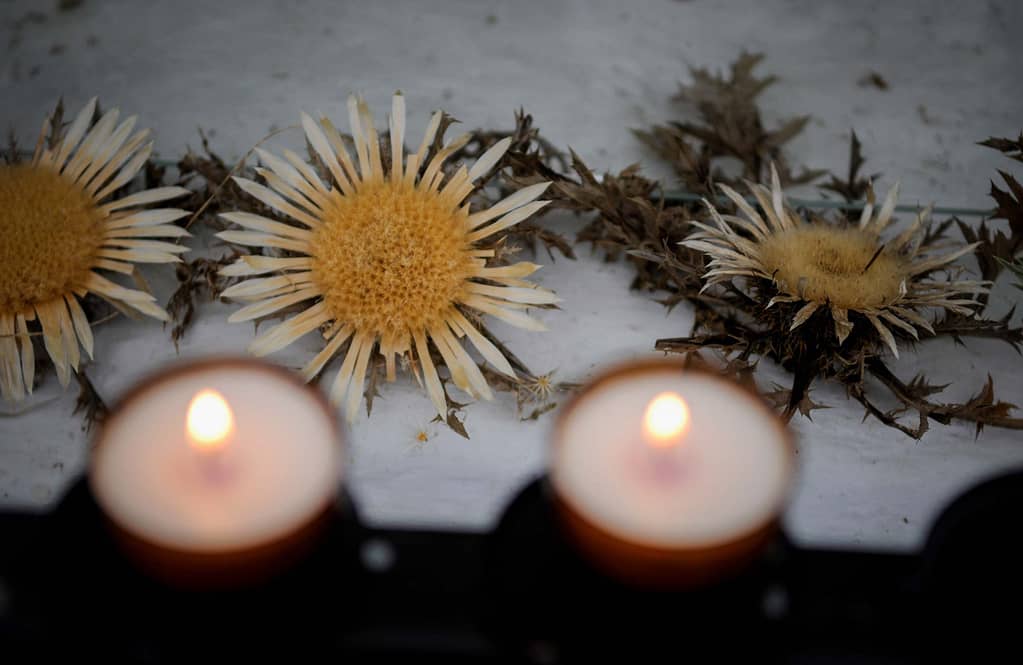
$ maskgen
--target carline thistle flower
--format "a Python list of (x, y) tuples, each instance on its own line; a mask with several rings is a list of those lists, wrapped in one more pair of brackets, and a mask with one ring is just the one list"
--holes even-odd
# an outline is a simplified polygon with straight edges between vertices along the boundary
[(442, 113), (434, 113), (416, 152), (404, 153), (405, 109), (404, 96), (395, 93), (389, 123), (391, 164), (385, 165), (373, 119), (364, 100), (349, 97), (348, 107), (354, 158), (331, 120), (301, 114), (305, 137), (331, 177), (325, 183), (311, 166), (291, 151), (283, 150), (283, 158), (259, 150), (263, 167), (256, 170), (267, 185), (236, 177), (240, 188), (294, 222), (284, 223), (245, 212), (224, 213), (222, 217), (244, 229), (221, 232), (218, 237), (233, 243), (284, 250), (288, 257), (245, 256), (221, 271), (226, 276), (252, 277), (225, 290), (224, 297), (251, 302), (229, 317), (232, 322), (254, 320), (304, 302), (305, 310), (258, 336), (249, 347), (259, 357), (279, 350), (311, 331), (323, 330), (325, 346), (300, 372), (309, 381), (347, 344), (343, 361), (329, 389), (332, 402), (344, 403), (349, 421), (356, 416), (369, 363), (376, 352), (384, 357), (387, 380), (395, 380), (397, 359), (402, 357), (424, 385), (439, 415), (446, 417), (445, 394), (429, 347), (433, 344), (455, 385), (472, 396), (490, 399), (493, 395), (480, 369), (461, 342), (466, 339), (497, 371), (515, 377), (509, 362), (472, 320), (486, 314), (523, 328), (543, 331), (543, 325), (523, 311), (531, 306), (550, 306), (560, 301), (554, 293), (523, 280), (541, 266), (527, 262), (490, 266), (495, 250), (487, 245), (500, 233), (528, 218), (549, 203), (537, 200), (550, 183), (542, 183), (523, 188), (487, 209), (471, 211), (468, 200), (477, 180), (496, 165), (510, 146), (510, 138), (497, 142), (469, 168), (463, 165), (448, 176), (441, 166), (471, 139), (467, 133), (449, 142), (424, 164), (441, 123)]

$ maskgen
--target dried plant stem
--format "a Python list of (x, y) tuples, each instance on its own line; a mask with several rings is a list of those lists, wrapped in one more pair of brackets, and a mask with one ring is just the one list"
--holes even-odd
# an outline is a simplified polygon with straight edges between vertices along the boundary
[(987, 320), (980, 323), (976, 320), (963, 317), (952, 317), (938, 322), (933, 326), (935, 333), (935, 337), (925, 337), (920, 340), (925, 341), (944, 335), (958, 339), (964, 337), (995, 339), (1005, 341), (1018, 351), (1020, 346), (1023, 342), (1023, 327), (1009, 327), (1009, 321), (1015, 312), (1015, 306), (1002, 319), (994, 320)]
[(892, 373), (890, 369), (878, 357), (866, 360), (866, 370), (884, 385), (903, 403), (942, 424), (946, 424), (953, 419), (963, 420), (983, 425), (988, 425), (1011, 429), (1023, 429), (1023, 419), (997, 415), (987, 415), (971, 409), (964, 409), (962, 405), (938, 404), (922, 398), (914, 397), (908, 386)]
[(894, 428), (915, 439), (919, 439), (928, 429), (926, 413), (919, 412), (920, 424), (917, 428), (910, 427), (899, 422), (893, 414), (882, 410), (870, 401), (866, 394), (862, 384), (854, 384), (849, 387), (849, 394), (861, 404), (867, 410), (864, 419), (870, 414), (887, 426)]

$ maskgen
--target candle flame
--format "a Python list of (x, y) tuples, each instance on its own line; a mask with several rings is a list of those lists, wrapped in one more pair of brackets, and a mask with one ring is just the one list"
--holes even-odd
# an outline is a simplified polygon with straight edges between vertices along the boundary
[(645, 412), (644, 425), (645, 438), (650, 445), (661, 448), (668, 448), (679, 444), (688, 428), (690, 419), (689, 409), (685, 401), (677, 394), (673, 392), (665, 392), (656, 396), (649, 404)]
[(203, 389), (194, 396), (188, 407), (186, 428), (190, 444), (197, 449), (211, 452), (220, 449), (226, 445), (234, 428), (234, 422), (232, 410), (222, 395), (214, 389)]

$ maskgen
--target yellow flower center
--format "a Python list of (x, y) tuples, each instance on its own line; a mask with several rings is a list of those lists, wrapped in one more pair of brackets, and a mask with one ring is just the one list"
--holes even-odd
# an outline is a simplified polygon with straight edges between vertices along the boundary
[(323, 213), (324, 224), (312, 239), (313, 277), (323, 291), (325, 303), (332, 316), (361, 331), (374, 332), (383, 337), (406, 334), (410, 330), (427, 329), (441, 323), (459, 295), (464, 281), (473, 273), (465, 227), (466, 214), (443, 202), (436, 192), (424, 191), (405, 184), (382, 181), (365, 185), (357, 194), (340, 198), (339, 203)]
[(35, 304), (49, 301), (69, 293), (86, 278), (102, 242), (102, 216), (93, 200), (83, 188), (47, 168), (28, 165), (0, 166), (0, 312), (11, 313), (27, 311)]
[(772, 273), (782, 291), (809, 301), (824, 303), (829, 302), (838, 307), (859, 310), (883, 307), (895, 301), (900, 295), (900, 285), (907, 276), (904, 263), (897, 255), (884, 251), (878, 254), (879, 241), (876, 235), (853, 228), (834, 228), (806, 225), (772, 235), (761, 244), (761, 260), (768, 273)]

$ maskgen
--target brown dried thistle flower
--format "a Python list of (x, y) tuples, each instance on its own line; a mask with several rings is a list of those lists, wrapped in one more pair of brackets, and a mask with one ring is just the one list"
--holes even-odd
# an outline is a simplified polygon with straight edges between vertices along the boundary
[(335, 404), (345, 401), (348, 420), (355, 418), (374, 351), (385, 359), (388, 380), (396, 378), (396, 358), (412, 359), (408, 366), (423, 382), (442, 420), (448, 416), (448, 401), (428, 344), (432, 341), (456, 386), (472, 396), (490, 399), (491, 391), (480, 369), (461, 344), (464, 337), (500, 372), (515, 376), (505, 356), (471, 321), (465, 312), (474, 310), (527, 329), (543, 330), (542, 324), (522, 310), (558, 303), (556, 295), (523, 279), (540, 267), (528, 262), (494, 266), (487, 261), (494, 257), (493, 238), (548, 205), (536, 200), (547, 188), (548, 182), (525, 187), (487, 209), (471, 212), (467, 198), (474, 190), (476, 181), (498, 163), (512, 142), (505, 138), (483, 153), (471, 168), (461, 167), (449, 174), (442, 169), (444, 162), (470, 140), (468, 133), (430, 152), (444, 115), (436, 112), (416, 153), (404, 154), (405, 98), (399, 93), (393, 97), (390, 125), (390, 164), (386, 164), (368, 106), (354, 96), (347, 102), (358, 168), (341, 135), (329, 120), (301, 116), (306, 138), (331, 177), (328, 186), (304, 160), (286, 150), (283, 159), (259, 150), (265, 168), (256, 169), (270, 187), (242, 178), (234, 179), (247, 193), (298, 223), (284, 223), (246, 212), (223, 213), (221, 217), (246, 229), (217, 234), (226, 241), (252, 246), (277, 248), (291, 253), (284, 257), (246, 256), (221, 271), (223, 275), (252, 277), (273, 272), (274, 276), (246, 280), (222, 292), (224, 297), (252, 302), (229, 317), (232, 322), (254, 320), (300, 303), (309, 303), (302, 312), (257, 337), (249, 347), (256, 356), (270, 354), (313, 330), (322, 330), (327, 345), (301, 371), (309, 381), (348, 343), (342, 365), (329, 391)]
[(921, 243), (930, 218), (930, 209), (923, 209), (909, 226), (889, 241), (881, 237), (891, 222), (899, 187), (894, 185), (875, 216), (873, 203), (866, 204), (857, 224), (841, 225), (805, 220), (786, 205), (778, 176), (771, 166), (772, 189), (752, 182), (747, 184), (763, 210), (763, 216), (726, 184), (719, 187), (742, 214), (722, 216), (712, 204), (705, 202), (715, 226), (695, 221), (690, 223), (699, 229), (681, 244), (704, 253), (709, 257), (703, 290), (739, 278), (770, 283), (750, 290), (754, 298), (774, 293), (764, 304), (765, 309), (780, 303), (799, 303), (788, 330), (795, 331), (822, 307), (830, 312), (838, 345), (843, 345), (860, 316), (867, 321), (896, 358), (899, 353), (893, 328), (918, 340), (917, 328), (934, 332), (923, 311), (934, 308), (970, 316), (977, 304), (976, 295), (987, 292), (986, 283), (974, 280), (932, 280), (927, 277), (940, 270), (947, 270), (955, 260), (974, 251), (978, 243), (963, 245), (948, 254), (934, 255)]
[(69, 384), (72, 370), (79, 372), (82, 349), (91, 358), (94, 349), (91, 324), (79, 300), (94, 293), (121, 309), (129, 308), (164, 321), (169, 317), (148, 292), (127, 288), (102, 276), (100, 270), (135, 275), (135, 263), (165, 263), (181, 261), (178, 256), (189, 248), (153, 238), (184, 238), (190, 234), (172, 222), (188, 214), (180, 209), (143, 209), (145, 205), (167, 201), (190, 193), (182, 187), (161, 187), (115, 198), (147, 162), (152, 149), (148, 129), (134, 133), (135, 115), (118, 123), (120, 112), (114, 108), (96, 120), (96, 98), (91, 99), (64, 133), (59, 112), (45, 120), (33, 157), (27, 163), (10, 162), (0, 168), (0, 321), (0, 390), (4, 399), (18, 401), (33, 390), (35, 367), (32, 337), (41, 331), (43, 343), (63, 387)]
[[(998, 399), (990, 380), (963, 403), (940, 402), (933, 397), (944, 388), (919, 375), (905, 382), (887, 366), (882, 356), (885, 346), (877, 329), (854, 308), (850, 319), (855, 325), (843, 343), (839, 345), (830, 305), (820, 306), (802, 323), (791, 331), (796, 314), (810, 302), (786, 300), (771, 278), (749, 276), (744, 280), (723, 280), (712, 288), (706, 288), (707, 253), (678, 244), (688, 236), (707, 227), (691, 226), (700, 220), (688, 205), (673, 205), (625, 195), (626, 183), (640, 177), (633, 173), (596, 179), (577, 157), (573, 164), (580, 181), (558, 180), (552, 189), (555, 205), (598, 214), (579, 239), (605, 248), (610, 255), (626, 253), (637, 270), (631, 287), (661, 292), (658, 301), (670, 308), (685, 302), (695, 309), (690, 336), (656, 340), (657, 350), (685, 354), (688, 362), (709, 365), (753, 387), (759, 358), (770, 358), (791, 372), (791, 385), (765, 394), (783, 410), (786, 418), (798, 412), (809, 418), (813, 410), (824, 407), (810, 398), (810, 388), (817, 379), (837, 382), (877, 420), (914, 438), (922, 437), (932, 420), (945, 425), (955, 420), (973, 422), (979, 432), (985, 425), (1023, 429), (1023, 420), (1010, 415), (1014, 405)], [(959, 315), (949, 308), (922, 308), (939, 312), (938, 320), (924, 319), (936, 336), (951, 335), (956, 339), (981, 336), (1002, 339), (1016, 347), (1020, 344), (1020, 329), (1008, 327), (1007, 319), (993, 320), (977, 317), (968, 303), (951, 303), (971, 313)], [(923, 217), (915, 233), (919, 241), (917, 260), (926, 260), (935, 255), (953, 221), (928, 225)], [(895, 324), (884, 323), (895, 338), (915, 343), (913, 334)], [(865, 267), (881, 243), (879, 234), (870, 245), (871, 254), (860, 250), (856, 263)], [(893, 305), (911, 313), (905, 321), (913, 325), (917, 334), (928, 327), (911, 322), (918, 312), (902, 303)], [(880, 407), (874, 394), (879, 390), (897, 405), (890, 410)], [(840, 217), (827, 228), (859, 230)], [(858, 189), (861, 178), (854, 167), (848, 180)], [(945, 298), (944, 284), (940, 282), (935, 297)], [(905, 423), (906, 415), (917, 416), (917, 423)], [(872, 204), (868, 216), (875, 224), (877, 220)], [(769, 193), (767, 209), (773, 210), (773, 193)], [(765, 306), (780, 294), (783, 298), (771, 307)], [(979, 283), (978, 302), (985, 295)], [(926, 276), (919, 273), (914, 280), (923, 282)], [(644, 191), (656, 191), (651, 182)], [(754, 198), (747, 207), (761, 203)], [(733, 216), (721, 215), (727, 223)], [(921, 342), (931, 337), (924, 333)]]
[[(659, 292), (658, 301), (670, 308), (684, 302), (693, 308), (693, 325), (687, 336), (657, 339), (655, 349), (684, 354), (688, 362), (710, 364), (737, 380), (754, 385), (759, 358), (770, 358), (791, 373), (791, 385), (767, 394), (790, 417), (797, 411), (808, 417), (819, 405), (810, 398), (811, 385), (819, 379), (838, 383), (881, 423), (919, 439), (932, 421), (947, 424), (955, 420), (973, 422), (978, 432), (987, 425), (1023, 430), (1023, 419), (1010, 416), (1015, 406), (996, 397), (991, 379), (963, 403), (941, 402), (933, 396), (943, 389), (921, 374), (904, 382), (887, 366), (882, 353), (891, 346), (865, 314), (872, 314), (894, 340), (895, 350), (920, 340), (950, 335), (957, 343), (971, 337), (1002, 339), (1018, 350), (1023, 342), (1023, 330), (1009, 326), (1012, 311), (997, 320), (977, 315), (987, 299), (986, 285), (1023, 244), (1023, 187), (1003, 172), (1007, 190), (991, 185), (998, 209), (992, 217), (1008, 220), (1008, 234), (982, 223), (978, 229), (954, 218), (928, 226), (926, 216), (915, 222), (914, 236), (890, 262), (894, 242), (888, 244), (840, 218), (824, 227), (819, 219), (798, 222), (811, 228), (782, 239), (770, 221), (762, 218), (766, 252), (756, 243), (753, 248), (761, 269), (738, 248), (758, 239), (742, 226), (756, 226), (748, 216), (721, 215), (727, 230), (695, 206), (693, 193), (711, 199), (720, 207), (732, 203), (744, 215), (736, 196), (719, 196), (723, 185), (740, 186), (743, 181), (770, 182), (770, 163), (777, 164), (781, 183), (806, 182), (819, 172), (790, 168), (784, 160), (783, 147), (805, 125), (805, 117), (782, 121), (774, 132), (765, 128), (755, 99), (774, 80), (751, 74), (760, 56), (742, 54), (727, 77), (694, 69), (691, 86), (684, 86), (679, 95), (692, 106), (696, 114), (636, 134), (672, 165), (687, 193), (659, 193), (657, 184), (638, 175), (636, 167), (598, 180), (577, 157), (571, 166), (578, 177), (557, 178), (551, 194), (555, 206), (596, 214), (577, 240), (593, 243), (611, 258), (625, 254), (636, 273), (630, 287)], [(900, 263), (944, 258), (937, 253), (949, 228), (958, 224), (968, 245), (974, 245), (982, 282), (925, 286), (927, 275)], [(871, 178), (860, 173), (865, 161), (859, 140), (851, 134), (848, 170), (821, 187), (840, 195), (857, 214), (866, 206)], [(843, 280), (823, 279), (817, 261), (832, 262), (837, 257), (857, 283), (866, 267), (871, 298), (865, 301), (856, 289), (841, 289)], [(983, 144), (1004, 152), (1012, 159), (1023, 159), (1022, 140), (990, 139)], [(707, 266), (707, 252), (678, 243), (687, 237), (715, 245), (719, 265)], [(748, 209), (758, 204), (781, 220), (774, 209), (774, 192), (743, 202)], [(715, 268), (753, 274), (732, 274), (708, 289), (704, 276)], [(792, 254), (813, 260), (799, 268), (785, 262)], [(838, 331), (832, 307), (844, 295), (845, 307), (838, 306)], [(895, 407), (883, 409), (874, 394), (878, 392)], [(738, 160), (743, 171), (736, 177), (729, 160)], [(871, 200), (868, 225), (878, 225)], [(805, 273), (817, 278), (809, 292)], [(710, 238), (691, 236), (710, 229)], [(910, 279), (895, 281), (903, 269)], [(841, 322), (843, 309), (852, 327)], [(957, 269), (945, 263), (934, 270)], [(775, 268), (785, 283), (775, 283)]]

